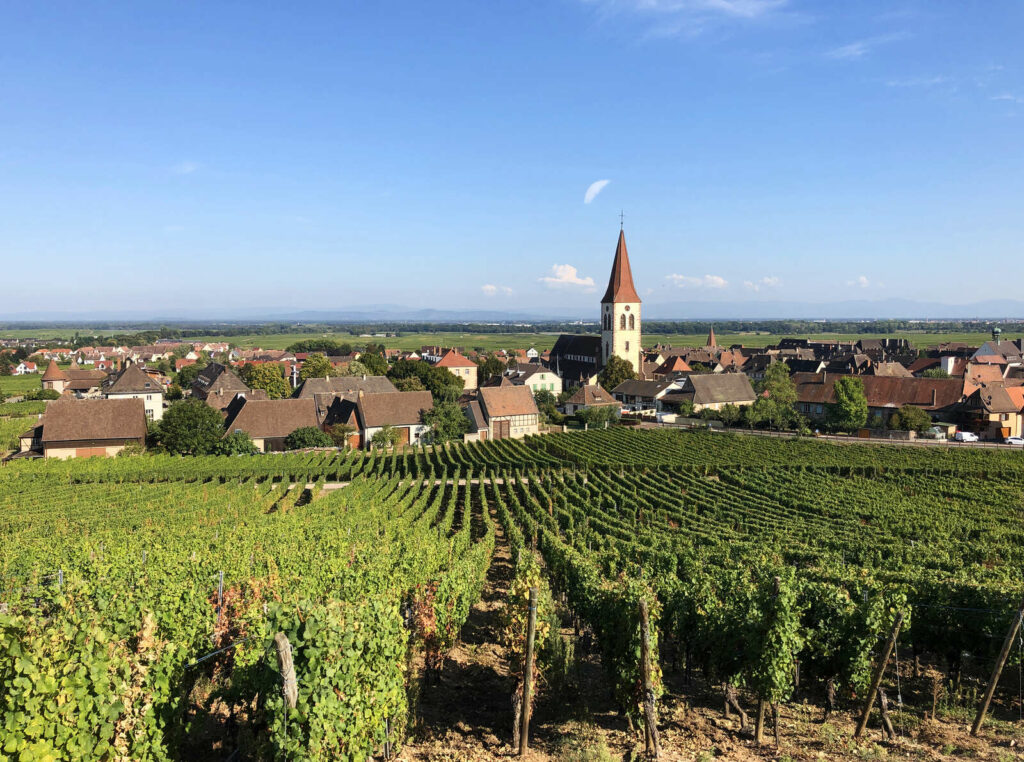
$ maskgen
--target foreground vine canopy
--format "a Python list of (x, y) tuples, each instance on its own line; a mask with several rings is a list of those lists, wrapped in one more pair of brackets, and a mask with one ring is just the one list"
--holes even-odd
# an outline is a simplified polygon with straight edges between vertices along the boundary
[[(802, 683), (821, 683), (842, 697), (862, 694), (870, 678), (872, 653), (900, 610), (906, 613), (903, 638), (915, 651), (992, 660), (1022, 592), (1024, 472), (1020, 453), (835, 444), (700, 432), (614, 429), (379, 454), (352, 452), (189, 458), (162, 456), (16, 463), (0, 469), (0, 760), (196, 758), (220, 748), (224, 757), (360, 760), (400, 746), (408, 731), (423, 654), (429, 664), (453, 646), (486, 581), (499, 525), (527, 585), (547, 584), (596, 638), (603, 664), (625, 713), (641, 722), (639, 601), (648, 601), (654, 663), (666, 645), (709, 679), (774, 703), (792, 696), (797, 659)], [(291, 644), (299, 690), (294, 709), (283, 699), (273, 641), (280, 631)], [(651, 680), (658, 695), (665, 689), (657, 665)]]

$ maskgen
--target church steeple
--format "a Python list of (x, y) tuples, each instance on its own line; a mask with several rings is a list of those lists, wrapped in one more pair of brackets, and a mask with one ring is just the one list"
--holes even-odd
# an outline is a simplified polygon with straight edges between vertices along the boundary
[(607, 290), (601, 301), (605, 303), (640, 303), (641, 301), (635, 289), (623, 230), (620, 230), (613, 266)]
[(707, 346), (711, 348), (717, 348), (717, 344), (713, 326), (711, 326), (707, 341)]
[(617, 356), (628, 361), (639, 374), (642, 369), (642, 354), (641, 301), (634, 286), (624, 233), (621, 229), (607, 291), (601, 301), (601, 322), (602, 328), (601, 351), (601, 364), (606, 365), (612, 356)]

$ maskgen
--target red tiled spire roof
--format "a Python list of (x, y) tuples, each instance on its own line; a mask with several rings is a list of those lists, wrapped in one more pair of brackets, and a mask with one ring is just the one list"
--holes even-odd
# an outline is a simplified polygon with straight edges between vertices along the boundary
[(713, 348), (717, 347), (717, 344), (713, 326), (712, 326), (709, 333), (707, 342), (707, 346)]
[(640, 303), (641, 301), (634, 287), (625, 239), (624, 232), (620, 231), (612, 270), (607, 290), (601, 303)]
[(55, 360), (51, 359), (43, 375), (41, 380), (45, 381), (62, 380), (68, 381), (68, 376), (59, 367)]

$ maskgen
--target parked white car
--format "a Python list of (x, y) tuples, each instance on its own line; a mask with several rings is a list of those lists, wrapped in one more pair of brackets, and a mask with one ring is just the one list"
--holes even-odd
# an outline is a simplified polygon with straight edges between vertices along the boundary
[(971, 432), (963, 431), (957, 431), (954, 438), (958, 442), (975, 442), (979, 441), (978, 435)]
[(1016, 436), (1012, 436), (1004, 439), (1004, 443), (1010, 445), (1024, 445), (1024, 437)]

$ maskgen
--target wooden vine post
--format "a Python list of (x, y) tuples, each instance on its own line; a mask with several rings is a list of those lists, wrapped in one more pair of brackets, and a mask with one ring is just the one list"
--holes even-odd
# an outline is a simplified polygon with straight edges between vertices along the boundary
[(523, 679), (523, 703), (521, 711), (521, 726), (519, 740), (519, 756), (525, 756), (528, 749), (528, 739), (532, 700), (532, 681), (534, 662), (534, 650), (538, 591), (538, 587), (531, 587), (529, 595), (529, 608), (526, 655)]
[(893, 649), (903, 622), (903, 612), (899, 611), (896, 615), (891, 633), (885, 645), (879, 662), (874, 673), (871, 684), (867, 693), (867, 699), (853, 738), (860, 738), (866, 727), (872, 707), (877, 697), (886, 666)]
[(293, 662), (291, 645), (286, 635), (282, 632), (278, 632), (274, 638), (277, 654), (278, 667), (282, 678), (282, 692), (286, 706), (290, 709), (295, 709), (297, 701), (297, 680)]
[(1001, 675), (1004, 666), (1024, 616), (1024, 600), (1022, 600), (1018, 611), (1008, 631), (988, 685), (971, 730), (971, 736), (977, 736), (983, 723)]
[[(757, 704), (757, 714), (755, 722), (755, 729), (754, 740), (757, 745), (763, 744), (763, 737), (764, 723), (766, 711), (766, 702), (763, 697), (759, 697)], [(781, 578), (777, 576), (773, 578), (773, 588), (772, 599), (777, 598), (781, 590)], [(776, 721), (776, 742), (778, 746), (778, 730)]]
[(660, 758), (660, 745), (658, 732), (654, 690), (651, 675), (650, 638), (648, 605), (646, 600), (642, 599), (639, 604), (641, 635), (641, 665), (644, 699), (645, 731), (645, 746), (647, 754), (652, 758), (656, 760)]

